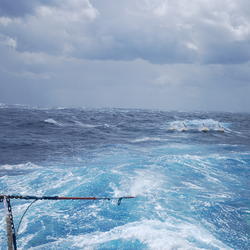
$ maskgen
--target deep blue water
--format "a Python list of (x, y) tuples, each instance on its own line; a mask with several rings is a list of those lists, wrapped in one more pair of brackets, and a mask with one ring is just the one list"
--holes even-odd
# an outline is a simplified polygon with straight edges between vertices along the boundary
[[(2, 105), (0, 109), (0, 189), (2, 194), (77, 196), (101, 196), (114, 197), (133, 195), (138, 198), (131, 200), (123, 200), (119, 207), (115, 201), (37, 201), (25, 216), (18, 235), (18, 246), (22, 249), (176, 249), (250, 249), (250, 113), (209, 113), (195, 112), (191, 113), (142, 110), (108, 109), (43, 109)], [(17, 225), (29, 202), (12, 200), (15, 224)], [(5, 225), (3, 204), (0, 204), (1, 221), (0, 232), (0, 241), (1, 249), (6, 249)]]

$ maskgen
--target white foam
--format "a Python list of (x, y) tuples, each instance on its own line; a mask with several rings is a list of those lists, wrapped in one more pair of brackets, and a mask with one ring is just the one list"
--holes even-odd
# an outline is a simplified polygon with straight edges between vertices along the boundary
[(192, 120), (180, 120), (174, 121), (169, 123), (167, 129), (171, 131), (178, 131), (182, 132), (189, 131), (195, 131), (206, 132), (211, 131), (222, 132), (226, 132), (227, 130), (225, 126), (225, 124), (221, 123), (218, 121), (211, 119), (196, 119)]
[(139, 138), (131, 141), (131, 142), (136, 143), (142, 142), (155, 141), (165, 141), (168, 139), (164, 139), (156, 137), (142, 137), (144, 138)]
[(49, 119), (44, 120), (44, 122), (55, 125), (60, 126), (62, 126), (62, 124), (51, 118), (47, 118)]
[(57, 107), (54, 109), (59, 110), (65, 110), (69, 108), (67, 107)]
[(203, 190), (203, 187), (201, 187), (197, 185), (196, 185), (193, 183), (187, 181), (183, 181), (182, 184), (183, 184), (187, 187), (193, 189), (199, 190)]
[(88, 128), (93, 128), (98, 127), (98, 125), (86, 124), (83, 123), (79, 121), (74, 121), (75, 124), (81, 127)]
[(204, 126), (197, 129), (201, 132), (207, 132), (211, 130), (208, 128), (208, 127)]
[(3, 103), (0, 103), (0, 108), (7, 108), (7, 105)]
[(193, 224), (176, 223), (172, 223), (168, 221), (150, 220), (143, 220), (129, 223), (122, 226), (116, 227), (106, 232), (97, 232), (84, 235), (75, 236), (71, 236), (66, 240), (72, 241), (73, 246), (82, 248), (87, 249), (93, 249), (99, 245), (110, 241), (117, 240), (139, 240), (143, 244), (147, 245), (151, 249), (159, 250), (164, 249), (200, 249), (195, 242), (196, 241), (210, 248), (232, 249), (218, 240), (209, 232), (205, 230), (205, 229)]
[(11, 165), (7, 164), (3, 165), (0, 166), (0, 170), (14, 171), (15, 170), (30, 170), (37, 169), (41, 168), (41, 166), (34, 164), (30, 162), (23, 164)]
[(146, 169), (137, 169), (134, 171), (130, 171), (130, 175), (129, 177), (126, 173), (127, 178), (122, 180), (119, 184), (119, 186), (117, 186), (113, 184), (111, 184), (111, 188), (113, 189), (114, 195), (116, 197), (127, 195), (137, 196), (144, 195), (155, 195), (157, 191), (157, 193), (162, 191), (162, 187), (164, 186), (164, 182), (166, 181), (166, 177), (162, 172), (161, 174), (162, 169), (160, 167), (154, 166), (150, 166)]
[[(67, 194), (72, 188), (79, 184), (79, 181), (75, 175), (68, 168), (66, 173), (64, 169), (49, 167), (43, 167), (35, 165), (31, 163), (26, 164), (10, 165), (3, 165), (1, 168), (4, 175), (1, 178), (4, 184), (5, 184), (3, 192), (5, 193), (14, 194), (18, 192), (18, 194), (33, 194), (38, 196), (45, 195), (48, 191), (63, 194)], [(20, 173), (19, 172), (26, 174), (19, 175), (17, 179), (16, 176), (8, 175), (8, 171)], [(68, 185), (68, 189), (65, 189), (66, 185)], [(31, 171), (35, 169), (37, 171)], [(53, 183), (53, 186), (50, 184)], [(81, 183), (82, 185), (82, 178)]]

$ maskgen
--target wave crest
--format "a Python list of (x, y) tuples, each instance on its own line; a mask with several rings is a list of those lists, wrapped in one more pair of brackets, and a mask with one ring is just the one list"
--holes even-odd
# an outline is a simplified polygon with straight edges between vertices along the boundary
[(134, 143), (147, 142), (158, 142), (165, 141), (168, 139), (164, 139), (157, 137), (143, 137), (141, 138), (135, 139), (130, 142)]
[(53, 124), (53, 125), (62, 126), (62, 124), (51, 118), (49, 118), (43, 121), (46, 123)]
[(226, 124), (212, 119), (198, 119), (200, 120), (194, 119), (196, 120), (182, 120), (174, 121), (169, 123), (167, 129), (170, 131), (181, 131), (179, 132), (192, 131), (207, 132), (210, 131), (221, 132), (225, 132), (229, 129), (226, 128)]
[(10, 176), (21, 175), (36, 169), (42, 168), (41, 167), (37, 165), (30, 162), (28, 162), (28, 163), (12, 165), (7, 164), (3, 165), (0, 166), (0, 176), (6, 176), (4, 175)]

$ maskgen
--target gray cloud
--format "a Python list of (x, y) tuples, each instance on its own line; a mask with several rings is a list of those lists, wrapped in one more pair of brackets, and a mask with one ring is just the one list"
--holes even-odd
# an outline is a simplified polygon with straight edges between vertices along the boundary
[(158, 0), (153, 3), (145, 0), (124, 2), (118, 1), (95, 1), (91, 2), (78, 0), (70, 1), (63, 0), (53, 6), (37, 5), (42, 2), (36, 1), (36, 7), (33, 15), (18, 22), (12, 22), (0, 29), (4, 34), (17, 39), (18, 45), (17, 49), (21, 51), (27, 50), (59, 54), (63, 53), (74, 57), (97, 60), (132, 60), (140, 58), (158, 64), (171, 63), (243, 63), (250, 60), (250, 22), (249, 15), (245, 10), (248, 4), (247, 0), (241, 0), (239, 4), (235, 4), (234, 1), (224, 0), (219, 4), (214, 0), (201, 2), (197, 0), (187, 1), (170, 1)]
[(0, 102), (6, 102), (48, 106), (76, 106), (99, 107), (158, 108), (172, 110), (214, 110), (237, 111), (247, 111), (250, 104), (249, 95), (250, 88), (249, 83), (250, 76), (249, 63), (241, 65), (220, 65), (170, 64), (162, 65), (152, 64), (144, 60), (126, 61), (115, 61), (109, 60), (104, 62), (100, 60), (84, 60), (72, 58), (53, 56), (41, 53), (18, 52), (10, 48), (5, 51), (5, 57), (9, 59), (0, 73)]
[[(28, 1), (20, 1), (17, 5), (8, 7), (7, 1), (0, 2), (1, 9), (0, 26), (0, 102), (52, 105), (73, 106), (158, 108), (186, 110), (197, 109), (211, 110), (249, 111), (250, 103), (248, 96), (250, 92), (250, 16), (247, 10), (250, 1), (244, 0), (235, 1), (229, 0), (215, 1), (181, 0), (157, 0), (153, 1), (139, 0), (116, 1), (112, 0), (101, 1), (75, 0), (54, 1), (49, 4), (42, 0), (33, 2), (25, 7)], [(11, 8), (17, 9), (19, 3), (20, 7), (17, 14), (11, 14)]]
[(32, 14), (33, 13), (35, 8), (40, 5), (52, 5), (56, 3), (56, 0), (31, 0), (33, 1), (27, 0), (20, 0), (16, 1), (2, 0), (0, 2), (0, 14), (1, 16), (16, 17), (22, 17), (28, 14)]

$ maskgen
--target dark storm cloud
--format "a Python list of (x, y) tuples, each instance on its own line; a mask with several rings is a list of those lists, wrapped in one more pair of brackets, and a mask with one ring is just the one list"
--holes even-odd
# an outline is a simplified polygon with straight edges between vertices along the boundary
[(222, 64), (235, 64), (244, 63), (250, 61), (250, 41), (230, 41), (232, 42), (217, 43), (214, 47), (212, 46), (206, 49), (204, 62), (206, 63), (215, 64), (213, 63)]
[(237, 3), (231, 0), (218, 2), (213, 0), (207, 1), (199, 1), (195, 0), (187, 1), (169, 1), (165, 0), (145, 1), (117, 1), (107, 0), (106, 2), (93, 0), (93, 6), (97, 8), (100, 14), (92, 28), (93, 34), (89, 33), (94, 42), (94, 53), (87, 47), (86, 51), (80, 49), (82, 57), (97, 59), (132, 60), (139, 58), (146, 60), (152, 63), (166, 64), (171, 63), (198, 63), (219, 64), (244, 63), (250, 60), (250, 16), (246, 9), (250, 9), (250, 2), (247, 0), (241, 0)]
[(53, 0), (15, 0), (17, 1), (9, 0), (0, 0), (0, 16), (17, 17), (22, 17), (26, 15), (27, 14), (29, 14), (33, 13), (34, 9), (38, 6), (42, 4), (49, 5), (47, 4), (51, 5), (55, 3), (57, 1)]
[(40, 4), (48, 4), (48, 1), (19, 1), (16, 7), (8, 1), (3, 2), (16, 10), (20, 9), (20, 13), (26, 13), (24, 6), (28, 6), (30, 11), (37, 9), (30, 17), (15, 23), (0, 27), (0, 31), (7, 36), (17, 39), (17, 50), (22, 51), (44, 52), (51, 54), (62, 54), (82, 59), (99, 60), (129, 60), (142, 59), (157, 64), (187, 63), (230, 64), (244, 63), (250, 60), (250, 17), (244, 8), (249, 5), (246, 0), (240, 0), (239, 4), (229, 1), (223, 0), (224, 5), (214, 0), (201, 2), (197, 0), (188, 1), (169, 1), (163, 0), (147, 1), (143, 0), (137, 1), (115, 1), (111, 0), (103, 1), (73, 0), (53, 1), (49, 4), (57, 3), (52, 6)]

